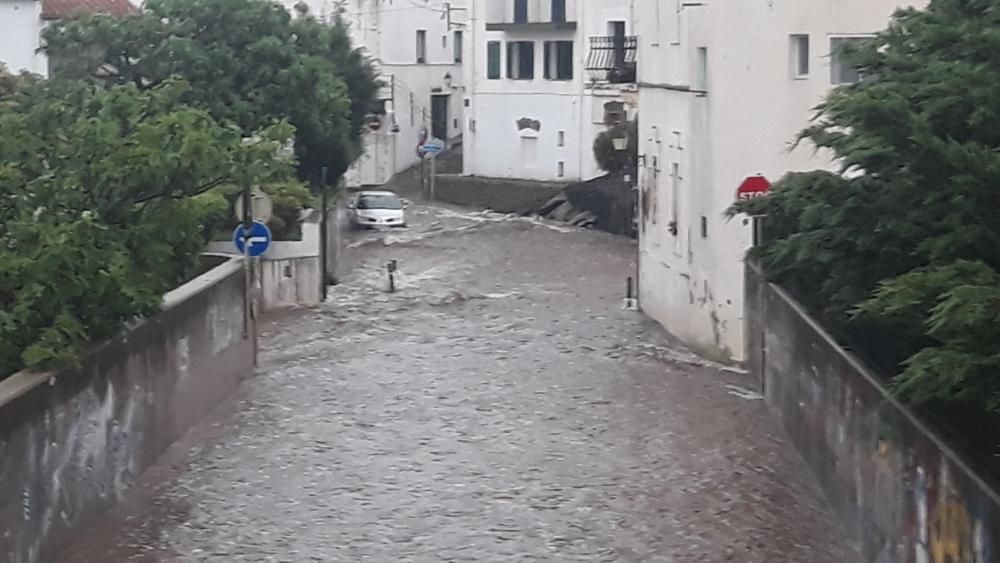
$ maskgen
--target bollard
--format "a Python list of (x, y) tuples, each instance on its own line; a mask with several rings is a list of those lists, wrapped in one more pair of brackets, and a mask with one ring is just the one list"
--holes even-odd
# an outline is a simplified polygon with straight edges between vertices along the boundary
[(635, 297), (635, 289), (633, 285), (634, 280), (633, 277), (627, 277), (626, 282), (626, 295), (623, 303), (623, 307), (625, 310), (638, 311), (638, 301)]
[(386, 264), (386, 268), (388, 277), (389, 287), (389, 293), (394, 293), (396, 289), (395, 286), (395, 273), (397, 269), (397, 260), (392, 260)]

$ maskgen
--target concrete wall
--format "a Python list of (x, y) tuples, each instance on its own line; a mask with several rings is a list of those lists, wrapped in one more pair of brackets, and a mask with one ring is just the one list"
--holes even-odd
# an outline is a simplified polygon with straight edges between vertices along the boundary
[(239, 261), (228, 261), (165, 296), (163, 311), (87, 357), (80, 369), (43, 374), (19, 373), (0, 384), (0, 561), (31, 562), (49, 560), (70, 535), (80, 532), (96, 515), (121, 499), (144, 469), (157, 459), (162, 451), (234, 389), (242, 375), (253, 372), (253, 346), (243, 337), (244, 295), (243, 272)]
[(13, 72), (27, 71), (45, 76), (47, 76), (48, 66), (46, 57), (37, 51), (41, 43), (40, 35), (44, 27), (44, 23), (41, 18), (42, 4), (41, 0), (0, 0), (0, 62)]
[[(274, 241), (266, 254), (259, 259), (254, 278), (260, 312), (266, 312), (303, 305), (315, 305), (321, 301), (323, 288), (322, 284), (320, 250), (320, 228), (318, 214), (314, 213), (301, 225), (302, 241)], [(230, 241), (213, 241), (208, 244), (208, 251), (237, 257), (235, 245)]]
[[(733, 203), (737, 187), (745, 177), (761, 173), (775, 181), (788, 172), (833, 167), (829, 153), (816, 153), (808, 143), (789, 152), (796, 134), (807, 126), (816, 106), (831, 89), (830, 40), (835, 37), (872, 34), (885, 27), (896, 7), (923, 3), (904, 0), (758, 0), (689, 4), (680, 9), (675, 1), (637, 0), (639, 45), (640, 167), (643, 217), (640, 239), (640, 303), (644, 311), (673, 333), (707, 355), (739, 360), (743, 358), (743, 258), (751, 240), (751, 229), (740, 220), (729, 220), (723, 212)], [(791, 34), (809, 35), (809, 72), (805, 77), (793, 75)]]
[[(593, 155), (592, 146), (594, 137), (606, 128), (603, 122), (603, 105), (611, 101), (627, 103), (634, 114), (637, 98), (628, 93), (631, 87), (605, 84), (595, 87), (585, 68), (589, 52), (589, 36), (608, 34), (608, 21), (621, 20), (626, 22), (627, 33), (633, 32), (633, 0), (604, 0), (600, 2), (579, 2), (575, 7), (577, 29), (534, 29), (529, 26), (500, 31), (487, 31), (487, 23), (513, 14), (512, 2), (502, 12), (492, 0), (475, 0), (469, 3), (473, 13), (466, 33), (468, 42), (465, 70), (468, 103), (463, 137), (465, 173), (477, 176), (545, 181), (576, 181), (590, 179), (601, 174)], [(544, 78), (544, 41), (573, 41), (574, 72), (572, 80), (553, 80)], [(507, 79), (507, 43), (511, 41), (534, 41), (534, 78), (530, 80)], [(501, 42), (501, 78), (488, 79), (488, 42)], [(522, 120), (537, 121), (539, 128), (524, 128)], [(542, 12), (547, 18), (548, 2), (540, 2)]]
[(748, 366), (760, 379), (768, 404), (776, 411), (790, 437), (818, 477), (841, 520), (859, 542), (864, 560), (880, 563), (988, 563), (1000, 559), (1000, 495), (914, 413), (891, 397), (875, 374), (842, 348), (781, 289), (763, 281), (754, 268), (747, 268)]
[(565, 189), (566, 184), (504, 179), (472, 177), (453, 174), (440, 174), (437, 179), (435, 193), (435, 200), (462, 206), (479, 209), (487, 209), (501, 213), (529, 214), (535, 211)]

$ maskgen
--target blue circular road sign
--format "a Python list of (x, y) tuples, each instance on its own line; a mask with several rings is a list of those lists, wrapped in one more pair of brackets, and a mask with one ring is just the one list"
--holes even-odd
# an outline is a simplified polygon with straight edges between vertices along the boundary
[(245, 242), (249, 241), (249, 250), (248, 254), (252, 257), (261, 256), (267, 251), (272, 241), (272, 234), (267, 225), (261, 222), (254, 222), (247, 237), (243, 224), (238, 225), (234, 231), (233, 236), (233, 241), (239, 253), (245, 254), (244, 246)]

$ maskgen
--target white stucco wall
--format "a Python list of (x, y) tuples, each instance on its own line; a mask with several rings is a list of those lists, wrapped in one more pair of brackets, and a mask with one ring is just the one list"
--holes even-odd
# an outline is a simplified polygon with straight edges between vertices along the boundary
[(12, 72), (27, 71), (46, 76), (48, 71), (46, 56), (37, 52), (40, 45), (40, 35), (44, 26), (41, 16), (42, 5), (41, 0), (0, 0), (0, 61)]
[[(529, 27), (498, 31), (486, 30), (487, 20), (494, 22), (512, 9), (506, 5), (503, 10), (489, 0), (474, 0), (471, 4), (470, 22), (467, 38), (465, 80), (468, 87), (464, 140), (464, 172), (472, 175), (552, 181), (572, 181), (592, 178), (601, 174), (593, 157), (592, 144), (597, 134), (607, 128), (601, 121), (603, 104), (613, 100), (626, 101), (631, 98), (622, 93), (628, 87), (612, 86), (592, 90), (585, 65), (589, 51), (589, 36), (608, 34), (608, 21), (625, 20), (627, 33), (632, 33), (633, 0), (603, 0), (599, 2), (579, 2), (567, 7), (568, 14), (575, 14), (577, 29), (533, 29)], [(557, 81), (544, 78), (544, 41), (574, 41), (574, 71), (572, 81)], [(534, 72), (533, 80), (513, 80), (506, 77), (507, 41), (534, 41)], [(487, 44), (493, 41), (501, 42), (501, 79), (487, 78), (488, 58)], [(537, 133), (519, 129), (516, 123), (523, 118), (537, 120), (541, 127)], [(547, 3), (529, 4), (529, 20), (536, 12), (545, 20)]]
[[(464, 31), (461, 25), (467, 18), (463, 0), (453, 0), (450, 29), (444, 1), (436, 0), (409, 2), (402, 0), (342, 0), (343, 14), (349, 23), (355, 45), (364, 48), (380, 72), (388, 111), (381, 130), (367, 136), (365, 154), (347, 175), (348, 185), (376, 185), (387, 181), (392, 174), (406, 169), (419, 162), (416, 149), (421, 132), (426, 129), (430, 134), (432, 99), (437, 96), (448, 97), (446, 141), (452, 144), (461, 139), (464, 91), (462, 65), (455, 62), (455, 31)], [(426, 31), (426, 55), (423, 62), (417, 62), (417, 30)], [(314, 2), (330, 2), (335, 0), (310, 0)], [(399, 130), (392, 132), (394, 124)]]
[[(795, 135), (807, 125), (814, 108), (831, 88), (829, 37), (873, 33), (884, 27), (895, 7), (906, 2), (888, 0), (758, 0), (736, 3), (712, 3), (677, 11), (670, 1), (639, 0), (639, 57), (642, 206), (645, 214), (640, 235), (640, 303), (643, 310), (667, 329), (705, 353), (738, 360), (744, 358), (743, 293), (743, 259), (751, 241), (752, 231), (739, 217), (729, 221), (723, 213), (733, 203), (737, 187), (745, 177), (761, 172), (774, 182), (787, 172), (831, 167), (829, 157), (806, 146), (787, 152)], [(792, 78), (789, 34), (810, 34), (810, 73), (806, 79)], [(707, 94), (684, 91), (698, 83), (698, 47), (707, 47)], [(673, 219), (677, 220), (677, 236), (668, 230)]]

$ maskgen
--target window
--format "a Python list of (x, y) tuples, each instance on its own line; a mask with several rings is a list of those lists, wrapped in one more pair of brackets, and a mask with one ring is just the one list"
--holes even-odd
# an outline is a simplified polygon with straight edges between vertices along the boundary
[(703, 92), (708, 90), (708, 49), (704, 47), (698, 47), (697, 51), (694, 88)]
[(487, 68), (487, 79), (501, 79), (501, 43), (498, 41), (490, 41), (487, 45), (487, 53), (488, 57)]
[(528, 23), (528, 0), (514, 0), (514, 23)]
[(626, 53), (626, 25), (624, 21), (610, 21), (608, 25), (609, 34), (612, 38), (613, 64), (613, 68), (621, 68), (625, 65)]
[(454, 63), (461, 63), (463, 60), (463, 31), (455, 31), (454, 34), (453, 43)]
[(791, 74), (792, 78), (804, 78), (808, 77), (810, 70), (810, 52), (809, 35), (803, 34), (794, 34), (790, 36), (790, 60)]
[(551, 21), (554, 23), (566, 23), (566, 0), (552, 0), (551, 5)]
[(520, 80), (530, 80), (534, 78), (534, 42), (528, 41), (513, 41), (507, 43), (507, 77), (511, 79)]
[(427, 41), (426, 43), (427, 35), (426, 30), (416, 30), (416, 57), (417, 63), (426, 63)]
[(861, 41), (867, 39), (867, 37), (839, 37), (830, 39), (831, 63), (831, 84), (836, 85), (853, 84), (859, 82), (861, 78), (860, 74), (857, 68), (849, 65), (842, 59), (842, 52), (844, 48)]
[(573, 50), (574, 45), (572, 41), (546, 41), (544, 44), (545, 63), (544, 68), (544, 77), (551, 80), (572, 80), (574, 76), (573, 67)]
[(564, 147), (565, 145), (565, 131), (561, 130), (557, 132), (557, 146), (560, 147)]
[(557, 166), (557, 176), (560, 177), (564, 177), (565, 175), (565, 163), (562, 161), (558, 161)]

